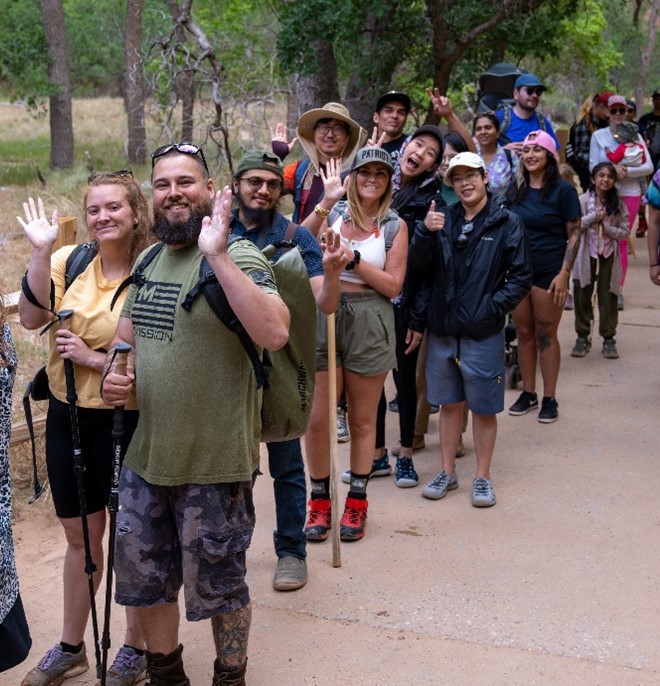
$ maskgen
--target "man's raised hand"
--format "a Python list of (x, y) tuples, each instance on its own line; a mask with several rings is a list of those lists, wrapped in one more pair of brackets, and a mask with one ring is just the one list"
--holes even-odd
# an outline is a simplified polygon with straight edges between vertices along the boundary
[(229, 232), (230, 214), (233, 194), (229, 186), (225, 186), (222, 190), (216, 193), (213, 209), (211, 217), (206, 216), (202, 221), (202, 228), (198, 240), (198, 246), (200, 250), (206, 257), (210, 257), (225, 254), (227, 250)]

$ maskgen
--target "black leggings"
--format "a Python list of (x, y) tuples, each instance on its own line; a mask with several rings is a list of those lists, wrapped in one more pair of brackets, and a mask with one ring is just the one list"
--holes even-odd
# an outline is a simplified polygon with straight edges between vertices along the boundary
[[(408, 354), (404, 353), (408, 346), (406, 342), (407, 324), (403, 319), (401, 308), (394, 307), (395, 320), (397, 368), (393, 372), (396, 389), (399, 412), (400, 442), (403, 447), (412, 447), (416, 417), (417, 401), (416, 369), (419, 347)], [(376, 451), (385, 447), (385, 420), (387, 405), (384, 390), (379, 403), (376, 427)]]
[[(81, 454), (85, 469), (83, 476), (87, 514), (103, 510), (108, 502), (112, 480), (113, 454), (112, 424), (114, 411), (110, 409), (77, 408)], [(48, 473), (56, 514), (62, 519), (80, 516), (80, 510), (77, 480), (74, 470), (73, 445), (68, 405), (50, 396), (46, 428), (46, 458)], [(122, 445), (124, 455), (137, 423), (138, 410), (124, 412), (124, 434)]]

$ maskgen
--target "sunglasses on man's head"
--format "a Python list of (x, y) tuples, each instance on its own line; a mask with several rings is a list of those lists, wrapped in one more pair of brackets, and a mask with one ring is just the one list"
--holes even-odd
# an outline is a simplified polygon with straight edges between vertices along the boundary
[(155, 150), (152, 154), (152, 169), (153, 169), (157, 160), (163, 156), (174, 150), (180, 153), (192, 156), (197, 157), (201, 160), (207, 173), (209, 173), (208, 167), (202, 148), (196, 145), (188, 143), (175, 143), (163, 146)]
[(626, 108), (622, 107), (614, 107), (609, 109), (610, 114), (619, 115), (625, 114), (626, 112)]

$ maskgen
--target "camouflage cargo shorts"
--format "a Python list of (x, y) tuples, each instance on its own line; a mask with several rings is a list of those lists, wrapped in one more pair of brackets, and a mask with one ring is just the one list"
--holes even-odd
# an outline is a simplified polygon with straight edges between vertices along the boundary
[(115, 557), (116, 586), (115, 599), (120, 606), (149, 607), (177, 601), (179, 590), (183, 584), (187, 620), (196, 621), (242, 608), (250, 602), (249, 591), (246, 579), (246, 552), (250, 544), (255, 524), (252, 482), (227, 483), (204, 485), (194, 484), (170, 487), (151, 485), (125, 467), (120, 478)]

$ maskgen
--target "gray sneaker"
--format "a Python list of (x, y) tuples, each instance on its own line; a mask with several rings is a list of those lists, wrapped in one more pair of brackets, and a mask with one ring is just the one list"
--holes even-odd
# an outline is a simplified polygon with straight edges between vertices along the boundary
[(64, 652), (59, 643), (48, 651), (35, 668), (31, 670), (21, 682), (21, 686), (59, 686), (64, 680), (78, 675), (86, 671), (89, 667), (86, 655), (86, 648), (84, 644), (79, 653), (72, 653)]
[(337, 408), (336, 422), (337, 424), (337, 441), (340, 443), (344, 443), (350, 441), (350, 434), (347, 422), (346, 412), (340, 408)]
[(307, 568), (305, 560), (292, 556), (283, 556), (278, 559), (277, 567), (273, 581), (273, 588), (278, 591), (291, 591), (301, 589), (307, 582)]
[(619, 355), (616, 346), (615, 340), (613, 338), (609, 338), (604, 340), (602, 349), (602, 353), (605, 358), (610, 359), (615, 359), (619, 358)]
[(422, 496), (427, 498), (436, 500), (445, 497), (448, 491), (458, 488), (458, 483), (456, 474), (449, 475), (443, 470), (436, 475), (436, 476), (432, 481), (424, 486), (422, 490)]
[[(106, 686), (133, 686), (139, 682), (147, 678), (147, 661), (146, 654), (142, 655), (138, 655), (132, 647), (126, 646), (122, 646), (119, 650), (112, 665), (108, 670), (106, 677)], [(101, 686), (98, 681), (96, 686)]]
[(496, 504), (496, 499), (492, 485), (492, 481), (481, 477), (479, 477), (473, 480), (472, 503), (473, 507), (490, 507)]
[(571, 356), (581, 358), (586, 356), (590, 352), (591, 348), (591, 341), (584, 337), (578, 337), (571, 352)]

